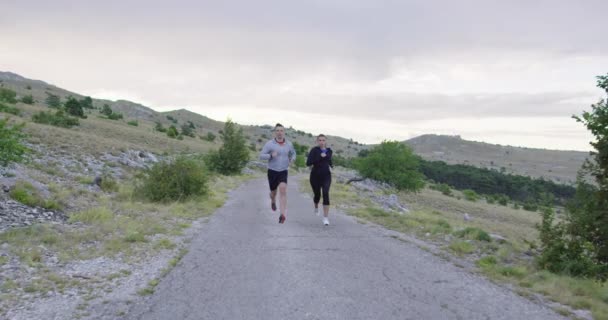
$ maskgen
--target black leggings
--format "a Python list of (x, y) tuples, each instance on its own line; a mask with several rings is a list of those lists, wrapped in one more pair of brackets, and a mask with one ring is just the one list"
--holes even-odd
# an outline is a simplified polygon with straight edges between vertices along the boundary
[(329, 191), (331, 183), (331, 174), (325, 176), (325, 175), (321, 176), (313, 175), (310, 176), (310, 183), (312, 187), (314, 195), (314, 203), (317, 204), (319, 203), (321, 196), (321, 190), (323, 197), (323, 205), (330, 205), (329, 195)]

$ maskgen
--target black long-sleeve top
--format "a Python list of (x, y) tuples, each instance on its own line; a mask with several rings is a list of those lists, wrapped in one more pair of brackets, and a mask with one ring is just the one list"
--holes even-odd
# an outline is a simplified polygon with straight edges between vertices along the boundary
[(324, 157), (321, 156), (322, 152), (321, 148), (317, 146), (312, 148), (309, 153), (306, 164), (308, 166), (312, 166), (311, 175), (320, 175), (322, 176), (331, 174), (330, 167), (333, 167), (332, 158), (333, 151), (329, 148), (325, 149), (326, 156)]

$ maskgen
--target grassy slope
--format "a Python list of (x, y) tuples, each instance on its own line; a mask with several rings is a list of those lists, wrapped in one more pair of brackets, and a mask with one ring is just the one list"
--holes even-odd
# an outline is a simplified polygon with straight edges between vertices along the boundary
[[(579, 279), (555, 274), (537, 269), (533, 261), (534, 251), (529, 244), (536, 242), (538, 232), (534, 226), (540, 219), (540, 214), (499, 205), (489, 204), (482, 200), (474, 202), (465, 200), (457, 191), (453, 197), (446, 196), (437, 191), (426, 189), (418, 193), (408, 193), (385, 189), (384, 193), (396, 193), (400, 199), (412, 212), (404, 214), (393, 213), (384, 211), (371, 200), (371, 193), (358, 190), (353, 186), (335, 182), (332, 186), (332, 197), (334, 205), (346, 212), (362, 220), (379, 224), (387, 228), (412, 235), (442, 249), (444, 253), (457, 256), (477, 264), (479, 271), (495, 281), (510, 283), (514, 285), (518, 294), (533, 299), (535, 294), (544, 295), (547, 299), (569, 306), (573, 309), (586, 309), (591, 311), (595, 319), (608, 319), (608, 287), (589, 280)], [(480, 241), (475, 232), (464, 236), (459, 236), (459, 231), (466, 228), (475, 228), (500, 235), (508, 239), (506, 243)], [(555, 306), (557, 311), (564, 314), (571, 314), (568, 309)], [(304, 178), (300, 190), (310, 190)], [(471, 217), (470, 221), (463, 220), (464, 212)]]

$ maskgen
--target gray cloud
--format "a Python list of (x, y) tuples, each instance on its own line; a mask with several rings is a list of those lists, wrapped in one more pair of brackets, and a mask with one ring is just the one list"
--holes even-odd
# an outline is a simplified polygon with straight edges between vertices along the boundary
[[(367, 120), (396, 125), (416, 122), (416, 132), (424, 131), (423, 123), (464, 118), (492, 119), (525, 117), (529, 119), (568, 118), (596, 100), (602, 93), (594, 89), (594, 76), (608, 70), (608, 43), (604, 39), (604, 23), (608, 2), (599, 0), (573, 1), (489, 1), (479, 0), (457, 1), (348, 1), (344, 0), (306, 1), (271, 0), (267, 1), (103, 1), (9, 1), (3, 1), (0, 13), (3, 40), (0, 49), (0, 68), (47, 81), (80, 92), (108, 97), (138, 97), (157, 108), (188, 107), (204, 112), (213, 110), (220, 117), (235, 116), (232, 111), (280, 109), (310, 118), (315, 115), (335, 116), (346, 128)], [(502, 141), (509, 140), (509, 135), (503, 130), (493, 134)], [(548, 127), (537, 129), (529, 128), (540, 133), (564, 131)], [(266, 120), (252, 115), (250, 121), (262, 123)], [(528, 142), (513, 135), (514, 144)], [(466, 132), (482, 134), (481, 127)], [(426, 130), (431, 132), (438, 129), (429, 125)], [(587, 137), (581, 128), (579, 137)], [(383, 131), (385, 136), (397, 131)]]

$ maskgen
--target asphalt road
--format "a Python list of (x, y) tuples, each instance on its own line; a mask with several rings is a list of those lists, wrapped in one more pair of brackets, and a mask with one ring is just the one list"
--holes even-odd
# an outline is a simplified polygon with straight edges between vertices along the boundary
[(468, 272), (425, 251), (412, 244), (392, 238), (383, 229), (358, 223), (352, 218), (340, 213), (330, 216), (331, 225), (326, 228), (312, 210), (312, 202), (308, 196), (298, 192), (295, 181), (289, 185), (287, 222), (283, 225), (278, 224), (278, 214), (270, 211), (266, 180), (253, 180), (232, 192), (226, 205), (218, 210), (190, 245), (189, 252), (175, 268), (161, 281), (153, 295), (134, 304), (126, 319), (266, 319), (543, 319), (565, 319), (548, 308), (527, 300), (504, 288)]

